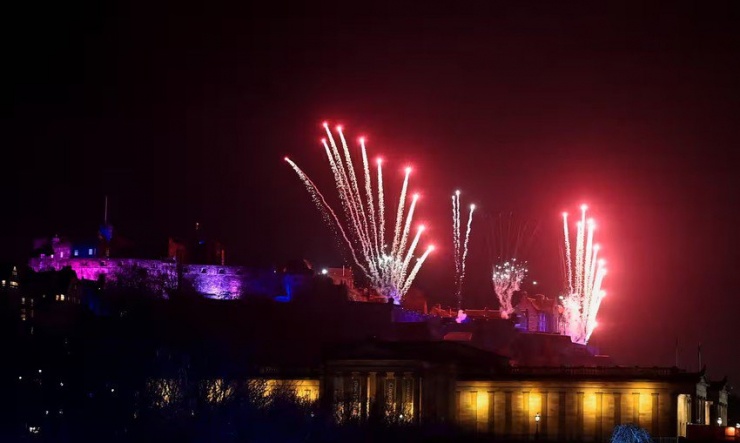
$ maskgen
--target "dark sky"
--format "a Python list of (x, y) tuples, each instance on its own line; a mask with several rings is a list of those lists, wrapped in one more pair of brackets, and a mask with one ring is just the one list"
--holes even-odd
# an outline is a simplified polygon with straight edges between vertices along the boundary
[(681, 366), (696, 369), (696, 343), (701, 340), (710, 375), (740, 377), (740, 351), (736, 339), (738, 312), (738, 162), (740, 97), (740, 14), (726, 2), (606, 7), (600, 2), (449, 2), (446, 6), (398, 7), (375, 2), (268, 6), (264, 2), (233, 6), (119, 2), (18, 2), (2, 13), (2, 179), (0, 260), (25, 260), (33, 237), (52, 234), (91, 235), (101, 220), (103, 195), (110, 195), (112, 223), (149, 254), (164, 254), (167, 234), (187, 232), (197, 220), (226, 244), (231, 262), (264, 265), (304, 256), (318, 266), (341, 263), (341, 256), (301, 184), (282, 159), (287, 153), (331, 194), (329, 171), (319, 141), (323, 119), (344, 124), (349, 138), (366, 135), (371, 153), (386, 157), (387, 192), (399, 188), (403, 165), (413, 164), (412, 188), (423, 193), (417, 212), (439, 249), (419, 276), (418, 283), (436, 302), (453, 303), (449, 194), (462, 188), (465, 201), (478, 203), (481, 215), (474, 222), (465, 305), (493, 307), (487, 239), (488, 219), (505, 210), (541, 224), (529, 255), (531, 275), (545, 292), (554, 293), (561, 287), (559, 268), (560, 213), (587, 201), (599, 223), (599, 237), (610, 271), (604, 285), (608, 292), (592, 342), (624, 364), (673, 365), (675, 339), (681, 342)]

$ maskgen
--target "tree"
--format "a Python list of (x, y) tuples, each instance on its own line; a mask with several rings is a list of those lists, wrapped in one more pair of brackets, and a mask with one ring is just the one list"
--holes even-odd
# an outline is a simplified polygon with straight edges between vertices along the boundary
[(612, 443), (651, 443), (652, 439), (648, 431), (632, 423), (624, 424), (615, 426), (610, 441)]

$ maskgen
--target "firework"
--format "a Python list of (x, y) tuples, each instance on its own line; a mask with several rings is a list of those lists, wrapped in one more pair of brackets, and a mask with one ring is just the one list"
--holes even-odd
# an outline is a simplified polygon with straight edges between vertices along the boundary
[(528, 271), (526, 266), (526, 262), (518, 263), (516, 257), (501, 264), (494, 265), (492, 278), (493, 286), (499, 302), (499, 309), (501, 317), (506, 319), (510, 317), (514, 310), (512, 303), (512, 297), (515, 292), (520, 290), (522, 283)]
[[(385, 203), (382, 168), (382, 160), (377, 160), (377, 195), (374, 194), (370, 167), (364, 138), (360, 139), (362, 174), (356, 174), (350, 151), (341, 127), (337, 127), (341, 151), (328, 124), (324, 123), (328, 139), (321, 139), (333, 175), (342, 211), (335, 211), (315, 184), (295, 163), (286, 157), (287, 161), (301, 179), (325, 220), (329, 220), (347, 246), (352, 259), (375, 291), (399, 304), (434, 247), (430, 245), (411, 267), (414, 254), (425, 228), (420, 225), (409, 246), (408, 241), (412, 226), (414, 213), (419, 194), (414, 194), (406, 211), (406, 202), (411, 168), (406, 168), (395, 219), (391, 246), (386, 245)], [(358, 175), (364, 179), (364, 188), (359, 187)]]
[(499, 214), (493, 221), (493, 245), (492, 249), (495, 254), (492, 275), (493, 290), (498, 300), (501, 318), (509, 318), (514, 311), (512, 302), (513, 294), (520, 290), (528, 271), (527, 262), (521, 259), (526, 253), (533, 241), (539, 225), (534, 221), (519, 219), (511, 213), (507, 214)]
[(461, 240), (460, 203), (460, 191), (458, 190), (452, 196), (453, 251), (455, 266), (455, 293), (459, 310), (462, 304), (462, 287), (466, 270), (466, 261), (468, 253), (469, 238), (471, 233), (473, 213), (476, 207), (472, 203), (469, 208), (468, 218), (464, 240)]
[(606, 271), (604, 260), (598, 257), (599, 245), (594, 243), (595, 221), (586, 218), (587, 205), (581, 205), (581, 218), (576, 224), (576, 244), (574, 260), (571, 256), (568, 219), (568, 214), (563, 212), (563, 224), (565, 248), (565, 255), (564, 260), (567, 270), (566, 295), (562, 297), (563, 313), (563, 333), (568, 334), (573, 342), (583, 344), (587, 343), (596, 326), (596, 316), (601, 303), (606, 293), (601, 288)]

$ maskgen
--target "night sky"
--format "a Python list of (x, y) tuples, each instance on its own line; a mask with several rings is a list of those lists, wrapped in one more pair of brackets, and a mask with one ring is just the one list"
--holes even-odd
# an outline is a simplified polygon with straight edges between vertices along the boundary
[(609, 271), (604, 286), (608, 292), (592, 342), (622, 364), (673, 365), (675, 339), (680, 343), (680, 366), (696, 370), (698, 341), (711, 376), (740, 380), (740, 350), (737, 343), (738, 291), (738, 148), (740, 144), (740, 13), (727, 2), (609, 8), (592, 2), (492, 3), (449, 2), (445, 7), (385, 7), (376, 2), (267, 6), (260, 4), (240, 6), (114, 2), (17, 2), (2, 14), (3, 51), (0, 261), (25, 261), (34, 237), (56, 234), (91, 237), (102, 219), (104, 194), (111, 198), (110, 218), (118, 233), (135, 242), (144, 255), (164, 256), (168, 235), (189, 233), (196, 221), (227, 246), (228, 262), (268, 266), (303, 256), (319, 267), (342, 264), (342, 256), (298, 179), (281, 158), (288, 154), (329, 194), (333, 193), (329, 171), (320, 142), (323, 120), (344, 124), (348, 137), (367, 136), (370, 153), (386, 158), (386, 193), (398, 192), (404, 166), (413, 165), (412, 189), (421, 192), (417, 220), (426, 221), (437, 249), (416, 281), (435, 303), (452, 304), (450, 194), (459, 187), (465, 203), (478, 203), (480, 211), (474, 221), (465, 306), (494, 307), (489, 258), (490, 220), (503, 211), (539, 223), (540, 229), (529, 251), (530, 281), (539, 280), (539, 290), (554, 295), (562, 286), (558, 251), (561, 211), (575, 213), (582, 202), (590, 204)]

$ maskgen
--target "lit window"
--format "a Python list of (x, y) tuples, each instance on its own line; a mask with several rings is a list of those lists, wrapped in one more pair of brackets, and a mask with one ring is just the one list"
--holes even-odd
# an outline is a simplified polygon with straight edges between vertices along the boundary
[(88, 253), (91, 257), (93, 254), (93, 250), (91, 247), (88, 251)]
[(79, 252), (76, 248), (73, 253), (73, 254), (75, 257), (79, 255)]
[(60, 258), (64, 258), (64, 252), (60, 252)]
[(62, 294), (60, 296), (60, 301), (64, 301), (65, 300), (65, 296), (66, 295)]

